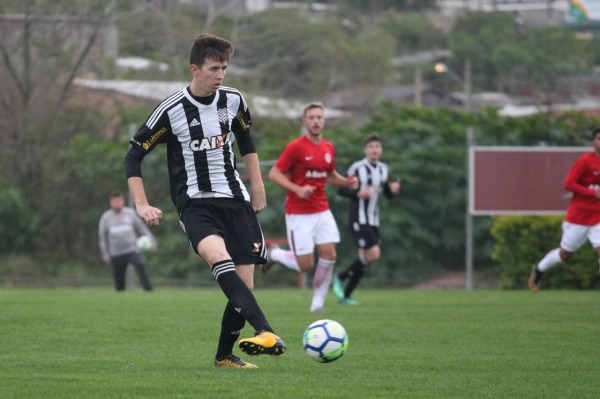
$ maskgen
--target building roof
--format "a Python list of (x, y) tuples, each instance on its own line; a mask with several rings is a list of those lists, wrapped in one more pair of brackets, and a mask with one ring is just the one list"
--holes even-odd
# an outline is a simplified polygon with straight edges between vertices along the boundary
[[(158, 103), (180, 89), (189, 85), (189, 81), (155, 81), (133, 80), (106, 80), (84, 79), (79, 78), (74, 80), (75, 85), (92, 89), (99, 90), (112, 91), (146, 100), (154, 101)], [(277, 99), (265, 96), (248, 94), (244, 93), (244, 97), (248, 103), (253, 115), (268, 117), (275, 117), (295, 119), (300, 119), (305, 105), (303, 102), (283, 99)], [(325, 107), (325, 113), (329, 119), (334, 118), (341, 118), (352, 116), (349, 112), (341, 110)]]

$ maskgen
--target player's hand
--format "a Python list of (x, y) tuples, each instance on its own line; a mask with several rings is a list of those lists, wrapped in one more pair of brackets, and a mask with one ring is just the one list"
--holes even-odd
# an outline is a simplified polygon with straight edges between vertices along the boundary
[(371, 197), (373, 191), (371, 186), (367, 185), (367, 186), (357, 193), (357, 197), (363, 199), (367, 199)]
[(393, 194), (397, 194), (400, 190), (401, 184), (400, 178), (395, 181), (390, 183), (389, 182), (390, 190)]
[(358, 189), (359, 185), (359, 183), (358, 178), (354, 175), (350, 176), (348, 176), (346, 184), (348, 188), (355, 190)]
[(304, 199), (308, 199), (312, 195), (316, 188), (315, 186), (307, 185), (303, 186), (300, 186), (296, 191), (296, 195), (301, 198)]
[(158, 225), (160, 220), (163, 216), (163, 212), (159, 209), (151, 206), (148, 204), (143, 205), (136, 205), (137, 213), (149, 226)]
[(112, 262), (112, 260), (110, 256), (105, 256), (103, 259), (103, 260), (105, 264), (110, 266)]
[(267, 204), (266, 199), (266, 195), (264, 189), (254, 189), (252, 190), (251, 199), (251, 205), (255, 213), (259, 213), (261, 211), (266, 208)]

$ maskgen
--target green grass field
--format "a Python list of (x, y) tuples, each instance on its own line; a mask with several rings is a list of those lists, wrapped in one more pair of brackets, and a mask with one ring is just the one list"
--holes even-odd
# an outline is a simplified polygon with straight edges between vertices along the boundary
[[(0, 291), (0, 398), (379, 398), (600, 398), (600, 296), (598, 292), (544, 291), (534, 295), (524, 291), (471, 291), (358, 290), (356, 297), (362, 304), (354, 307), (338, 305), (330, 293), (325, 314), (314, 315), (308, 312), (311, 290), (257, 290), (256, 295), (273, 326), (286, 342), (289, 350), (281, 357), (242, 357), (257, 364), (260, 369), (250, 370), (215, 368), (212, 363), (225, 296), (217, 289), (159, 289), (152, 293), (137, 291), (119, 294), (107, 289), (4, 289)], [(343, 324), (350, 335), (349, 352), (336, 362), (321, 365), (308, 358), (301, 347), (302, 334), (307, 324), (321, 318), (331, 318)], [(253, 335), (251, 327), (247, 326), (241, 336)]]

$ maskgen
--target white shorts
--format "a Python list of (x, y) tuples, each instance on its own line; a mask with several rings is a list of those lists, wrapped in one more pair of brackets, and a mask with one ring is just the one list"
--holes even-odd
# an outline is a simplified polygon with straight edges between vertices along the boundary
[(312, 214), (285, 214), (288, 243), (291, 250), (297, 255), (303, 255), (312, 254), (316, 245), (330, 243), (340, 243), (340, 234), (335, 220), (331, 211), (326, 209), (326, 211)]
[(600, 247), (600, 224), (589, 226), (575, 224), (564, 221), (562, 224), (562, 237), (560, 247), (566, 251), (573, 253), (575, 252), (585, 243), (586, 239), (589, 240), (593, 248), (597, 248)]

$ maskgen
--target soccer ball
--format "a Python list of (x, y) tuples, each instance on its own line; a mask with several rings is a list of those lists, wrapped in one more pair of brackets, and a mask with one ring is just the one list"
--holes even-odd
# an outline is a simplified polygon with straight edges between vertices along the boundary
[(348, 336), (343, 326), (339, 323), (333, 320), (323, 319), (314, 322), (308, 326), (303, 335), (303, 346), (309, 357), (318, 362), (325, 363), (334, 361), (340, 358), (345, 352), (348, 346)]
[(151, 249), (152, 245), (152, 240), (149, 236), (143, 235), (138, 237), (136, 242), (138, 249), (142, 252), (147, 252)]

